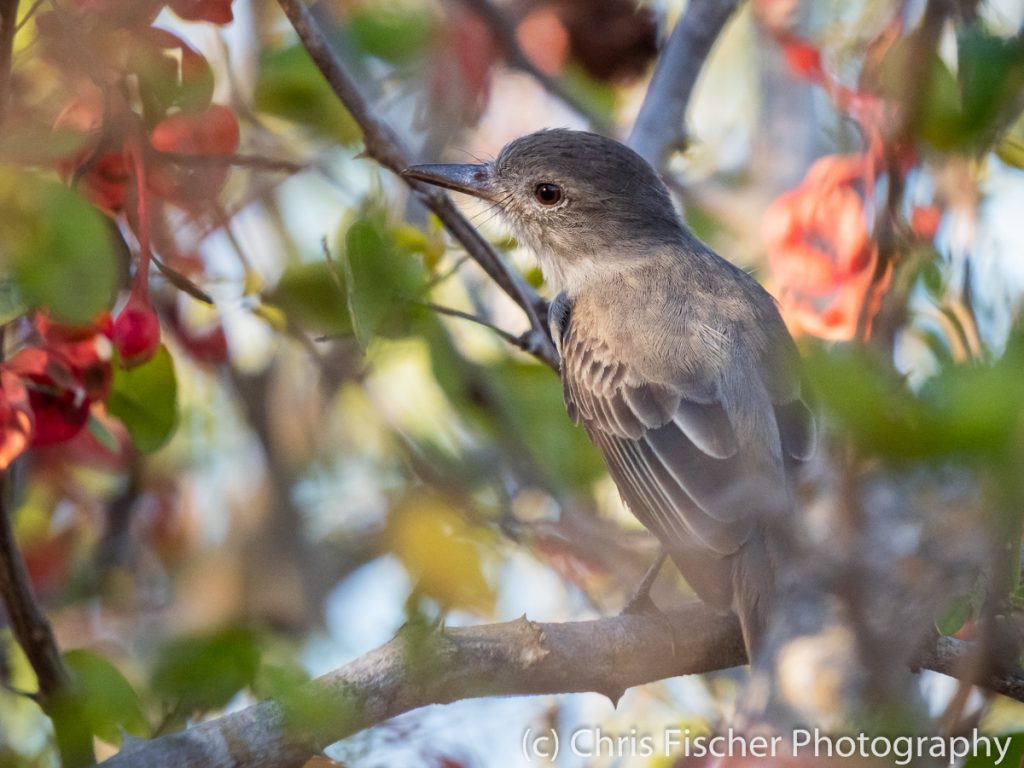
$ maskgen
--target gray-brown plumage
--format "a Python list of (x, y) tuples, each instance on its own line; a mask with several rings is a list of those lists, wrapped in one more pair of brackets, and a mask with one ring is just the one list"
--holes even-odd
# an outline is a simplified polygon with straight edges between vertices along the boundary
[(483, 198), (501, 210), (518, 237), (536, 252), (547, 281), (559, 292), (550, 309), (551, 331), (560, 355), (564, 397), (570, 417), (584, 428), (601, 453), (627, 506), (661, 541), (694, 590), (708, 603), (734, 607), (742, 622), (748, 650), (756, 650), (766, 625), (780, 555), (777, 536), (790, 514), (787, 468), (806, 457), (813, 446), (813, 419), (801, 399), (798, 354), (770, 295), (751, 277), (713, 252), (683, 224), (657, 174), (637, 153), (610, 139), (586, 132), (548, 129), (510, 142), (493, 162), (480, 165), (425, 165), (408, 169), (406, 175)]

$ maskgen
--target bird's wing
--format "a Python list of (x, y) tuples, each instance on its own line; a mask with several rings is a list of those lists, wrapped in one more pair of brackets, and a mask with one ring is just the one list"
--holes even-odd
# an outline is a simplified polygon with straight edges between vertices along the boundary
[[(574, 325), (570, 313), (564, 310), (552, 328), (560, 342), (564, 396), (570, 416), (584, 427), (603, 455), (618, 488), (633, 513), (674, 553), (681, 553), (683, 558), (722, 559), (736, 552), (749, 538), (758, 516), (773, 494), (786, 494), (782, 461), (765, 460), (766, 451), (742, 444), (721, 401), (705, 386), (693, 386), (684, 370), (669, 383), (655, 383), (642, 378), (581, 324)], [(809, 453), (813, 439), (813, 419), (799, 398), (775, 405), (774, 419), (786, 457), (799, 461)], [(698, 592), (702, 592), (692, 576), (692, 568), (683, 571)]]

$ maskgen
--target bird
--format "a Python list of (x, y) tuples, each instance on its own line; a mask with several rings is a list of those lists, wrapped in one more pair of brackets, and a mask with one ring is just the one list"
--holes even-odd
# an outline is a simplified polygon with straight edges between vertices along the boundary
[(560, 128), (543, 130), (512, 140), (488, 163), (415, 165), (403, 171), (405, 177), (476, 197), (498, 210), (518, 240), (534, 251), (547, 284), (555, 291), (547, 319), (558, 355), (563, 394), (569, 418), (582, 427), (601, 454), (626, 507), (657, 538), (696, 594), (706, 603), (737, 613), (750, 661), (763, 644), (786, 555), (787, 526), (794, 524), (792, 481), (796, 468), (812, 454), (816, 427), (802, 379), (799, 353), (772, 296), (749, 274), (717, 254), (686, 225), (656, 169), (626, 145), (600, 134)]

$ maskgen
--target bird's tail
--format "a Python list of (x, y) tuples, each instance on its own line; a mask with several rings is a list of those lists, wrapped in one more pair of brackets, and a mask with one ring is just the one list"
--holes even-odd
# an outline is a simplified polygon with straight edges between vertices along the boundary
[(753, 536), (735, 556), (733, 567), (733, 593), (732, 608), (739, 618), (749, 662), (754, 665), (757, 654), (764, 646), (771, 614), (771, 606), (776, 587), (776, 571), (764, 536)]

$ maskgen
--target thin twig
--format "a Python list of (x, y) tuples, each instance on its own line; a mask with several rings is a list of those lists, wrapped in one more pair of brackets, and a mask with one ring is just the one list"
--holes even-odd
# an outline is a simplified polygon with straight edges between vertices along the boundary
[[(363, 131), (366, 155), (398, 175), (410, 165), (410, 155), (393, 129), (373, 113), (355, 82), (344, 67), (309, 9), (302, 0), (279, 0), (280, 5), (289, 19), (310, 56), (333, 90)], [(530, 331), (534, 338), (532, 353), (553, 368), (557, 368), (558, 358), (545, 324), (546, 304), (517, 272), (507, 267), (487, 242), (461, 214), (443, 190), (406, 177), (402, 177), (484, 270), (522, 309), (529, 319)]]
[(559, 82), (536, 67), (526, 55), (519, 44), (513, 24), (503, 11), (488, 0), (460, 0), (463, 4), (477, 15), (488, 28), (501, 48), (508, 64), (532, 77), (550, 94), (563, 102), (580, 115), (586, 119), (594, 130), (607, 135), (611, 132), (611, 126), (601, 117), (595, 114)]
[(39, 8), (47, 0), (34, 0), (33, 3), (18, 22), (15, 29), (15, 33), (19, 32), (31, 19), (35, 14)]
[(486, 328), (492, 331), (505, 341), (515, 346), (520, 346), (521, 342), (520, 338), (478, 316), (456, 309), (431, 302), (413, 299), (407, 299), (409, 303), (426, 308), (444, 315), (466, 320)]
[(216, 154), (194, 154), (158, 151), (152, 151), (153, 157), (172, 163), (184, 166), (198, 166), (223, 165), (244, 167), (262, 171), (289, 173), (298, 173), (308, 169), (305, 165), (291, 161), (264, 157), (259, 155), (241, 154), (220, 155)]
[(683, 15), (676, 25), (664, 50), (659, 57), (653, 77), (627, 144), (656, 168), (662, 168), (673, 150), (685, 146), (687, 139), (685, 114), (694, 86), (712, 47), (725, 25), (739, 4), (739, 0), (690, 0)]

